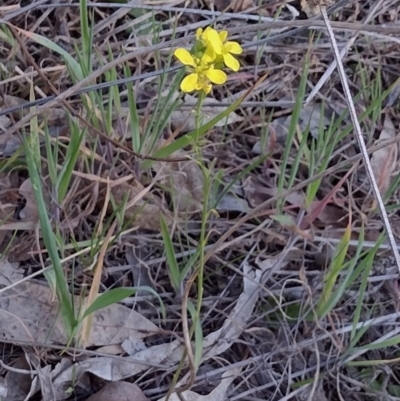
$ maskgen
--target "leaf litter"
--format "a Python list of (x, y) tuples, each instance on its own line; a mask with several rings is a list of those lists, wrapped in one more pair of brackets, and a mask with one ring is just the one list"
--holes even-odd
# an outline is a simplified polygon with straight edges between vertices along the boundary
[[(202, 203), (204, 187), (204, 183), (203, 174), (196, 160), (188, 160), (190, 161), (178, 162), (156, 162), (153, 168), (160, 173), (162, 177), (160, 183), (166, 186), (167, 191), (169, 192), (174, 203), (174, 210), (179, 213), (189, 213), (199, 212), (202, 208)], [(182, 150), (174, 153), (174, 156), (186, 155)]]
[(129, 401), (133, 400), (138, 401), (150, 401), (144, 394), (138, 386), (132, 383), (123, 381), (115, 382), (108, 383), (100, 390), (95, 394), (94, 394), (85, 401)]
[[(392, 175), (398, 166), (398, 144), (394, 144), (383, 148), (374, 152), (371, 158), (371, 165), (381, 193), (384, 195), (389, 187)], [(396, 137), (397, 131), (391, 119), (388, 115), (385, 115), (383, 126), (379, 139), (377, 143)]]
[[(8, 262), (2, 262), (0, 270), (0, 284), (2, 288), (0, 292), (0, 299), (1, 331), (3, 338), (20, 342), (27, 342), (32, 341), (51, 344), (68, 344), (68, 339), (64, 331), (58, 312), (57, 301), (53, 292), (48, 286), (27, 281), (17, 284), (23, 277), (23, 270)], [(139, 313), (121, 304), (114, 304), (95, 313), (92, 328), (88, 341), (87, 346), (102, 346), (114, 344), (118, 344), (132, 336), (138, 339), (153, 335), (159, 332), (159, 328)], [(76, 295), (75, 302), (77, 306), (83, 301), (80, 297)], [(13, 288), (7, 289), (12, 284), (17, 285)]]
[[(274, 215), (276, 203), (261, 210), (260, 205), (277, 194), (275, 178), (278, 172), (288, 177), (292, 172), (280, 170), (291, 112), (286, 100), (294, 101), (306, 51), (310, 49), (313, 70), (307, 79), (307, 87), (313, 87), (332, 56), (323, 34), (311, 47), (308, 33), (301, 33), (265, 44), (261, 53), (248, 46), (240, 60), (247, 72), (235, 75), (221, 91), (215, 92), (215, 106), (207, 106), (206, 119), (212, 118), (225, 100), (245, 91), (258, 76), (268, 72), (270, 77), (262, 91), (253, 94), (254, 106), (245, 106), (210, 132), (200, 162), (214, 165), (211, 177), (242, 186), (250, 176), (257, 183), (243, 192), (231, 190), (218, 205), (219, 216), (212, 215), (207, 227), (207, 249), (214, 249), (205, 266), (204, 296), (201, 319), (204, 336), (203, 360), (192, 389), (185, 392), (186, 399), (301, 399), (336, 398), (341, 385), (327, 377), (313, 385), (296, 390), (297, 380), (312, 380), (319, 368), (337, 368), (342, 376), (349, 373), (340, 363), (350, 341), (354, 301), (359, 295), (352, 287), (346, 292), (332, 315), (335, 321), (310, 321), (311, 309), (319, 295), (329, 263), (318, 262), (317, 256), (327, 246), (332, 254), (331, 240), (341, 237), (348, 207), (355, 216), (352, 234), (356, 240), (362, 223), (368, 231), (379, 228), (379, 220), (363, 216), (360, 211), (365, 188), (355, 190), (350, 176), (342, 187), (339, 199), (329, 195), (347, 172), (340, 168), (323, 180), (309, 211), (310, 222), (309, 237), (300, 237)], [(155, 400), (165, 397), (185, 349), (180, 328), (181, 294), (173, 292), (167, 277), (164, 251), (159, 232), (159, 219), (162, 214), (170, 225), (183, 224), (186, 230), (173, 236), (173, 244), (183, 264), (193, 253), (193, 242), (198, 240), (197, 221), (202, 204), (200, 169), (188, 148), (180, 154), (193, 162), (189, 168), (182, 162), (170, 165), (162, 161), (150, 171), (141, 171), (140, 162), (129, 154), (118, 150), (90, 132), (85, 139), (67, 199), (58, 206), (49, 192), (49, 215), (68, 246), (65, 252), (72, 261), (65, 269), (73, 289), (80, 293), (92, 278), (86, 267), (94, 262), (90, 257), (73, 256), (93, 240), (104, 203), (104, 188), (108, 181), (119, 182), (111, 190), (112, 204), (105, 215), (107, 220), (119, 205), (124, 210), (119, 217), (133, 228), (129, 233), (122, 232), (112, 244), (104, 258), (105, 271), (119, 270), (119, 274), (104, 274), (101, 278), (101, 290), (139, 281), (144, 271), (134, 273), (123, 266), (127, 263), (126, 248), (134, 249), (138, 264), (146, 270), (145, 276), (167, 305), (168, 319), (162, 319), (148, 297), (141, 294), (102, 317), (93, 324), (93, 349), (60, 354), (50, 347), (66, 341), (55, 315), (57, 304), (43, 279), (23, 282), (0, 294), (5, 342), (13, 336), (33, 342), (33, 335), (46, 342), (33, 348), (34, 356), (24, 351), (35, 372), (28, 396), (42, 387), (42, 399), (87, 396), (102, 387), (105, 381), (134, 380), (148, 397)], [(7, 219), (0, 232), (5, 233), (3, 248), (23, 262), (2, 279), (1, 287), (13, 285), (30, 273), (49, 265), (41, 238), (25, 220), (35, 221), (35, 204), (29, 201), (29, 188), (22, 157), (18, 156), (17, 163), (12, 169), (21, 173), (0, 197)], [(107, 56), (120, 56), (119, 42), (126, 44), (128, 52), (144, 44), (153, 45), (151, 34), (142, 39), (139, 28), (131, 31), (143, 14), (146, 23), (151, 21), (160, 39), (172, 37), (163, 19), (168, 12), (144, 9), (118, 9), (124, 16), (124, 28), (114, 34), (106, 17), (112, 11), (99, 8), (93, 15), (96, 29), (103, 32), (93, 38), (98, 53)], [(311, 137), (316, 138), (331, 120), (331, 108), (340, 114), (343, 104), (336, 85), (327, 85), (318, 92), (320, 100), (302, 110), (297, 129), (303, 132), (310, 128)], [(15, 75), (14, 67), (29, 65), (15, 42), (13, 47), (5, 42), (0, 55), (0, 67), (5, 74), (4, 92), (0, 97), (17, 95), (0, 108), (26, 103), (28, 95), (24, 76)], [(65, 47), (77, 44), (75, 32), (79, 32), (79, 11), (71, 6), (64, 16), (62, 31), (51, 32), (45, 12), (40, 20), (33, 10), (12, 21), (51, 39), (58, 33), (72, 42)], [(267, 2), (257, 9), (251, 1), (223, 2), (210, 2), (206, 11), (227, 7), (245, 17), (270, 17), (297, 25), (296, 10)], [(367, 288), (360, 301), (363, 306), (360, 319), (369, 314), (385, 319), (392, 304), (383, 288), (385, 271), (372, 277), (375, 284)], [(71, 86), (64, 60), (53, 52), (39, 46), (27, 37), (26, 44), (31, 54), (44, 56), (44, 72), (62, 91)], [(167, 141), (190, 130), (195, 123), (194, 100), (188, 96), (160, 134)], [(135, 84), (141, 134), (154, 109), (153, 95), (161, 92), (156, 78)], [(54, 108), (39, 117), (39, 125), (47, 122), (51, 137), (60, 139), (61, 148), (70, 135), (67, 117), (63, 109)], [(347, 56), (369, 66), (364, 79), (377, 78), (376, 51), (390, 36), (373, 45), (360, 34), (356, 44), (363, 52)], [(22, 117), (20, 110), (0, 120), (1, 156), (12, 156), (21, 144), (20, 136), (7, 137), (7, 128)], [(398, 166), (389, 164), (393, 155), (386, 147), (385, 153), (377, 151), (371, 156), (384, 193)], [(151, 49), (145, 57), (132, 60), (128, 67), (138, 73), (155, 71), (170, 49), (170, 44), (154, 58)], [(283, 210), (294, 225), (304, 208), (304, 188), (287, 195)], [(229, 30), (246, 24), (246, 29), (236, 36), (243, 43), (264, 38), (263, 33), (255, 35), (252, 24), (231, 17), (216, 24)], [(180, 15), (176, 33), (179, 37), (183, 31), (193, 33), (206, 19), (188, 12)], [(366, 330), (358, 345), (370, 344), (390, 329), (389, 324)], [(380, 22), (387, 17), (361, 3), (352, 22), (363, 21), (371, 12)], [(238, 176), (253, 160), (253, 154), (268, 155), (266, 162), (236, 182)], [(380, 54), (381, 65), (395, 65), (397, 57), (394, 42)], [(346, 159), (349, 135), (329, 162), (333, 166)], [(236, 387), (220, 388), (215, 379), (228, 371), (235, 382)], [(348, 394), (359, 393), (372, 382), (370, 392), (380, 385), (373, 374)], [(296, 185), (309, 177), (308, 165), (302, 159), (295, 178)], [(385, 67), (380, 84), (387, 89), (398, 77)], [(370, 352), (367, 359), (390, 359), (395, 349)], [(46, 95), (53, 95), (41, 77), (33, 76), (34, 86)], [(350, 3), (335, 15), (340, 21), (355, 13)], [(15, 339), (8, 366), (19, 359), (14, 350), (24, 350)], [(238, 220), (253, 213), (252, 208), (258, 208), (260, 214), (235, 227)], [(155, 334), (135, 333), (142, 323)], [(130, 147), (131, 136), (124, 133), (118, 140)], [(179, 385), (187, 383), (189, 373), (184, 366)], [(281, 29), (267, 28), (268, 37), (280, 34)], [(260, 136), (266, 133), (267, 150), (261, 148)], [(231, 234), (218, 249), (219, 239), (231, 229)], [(365, 111), (368, 107), (361, 92), (359, 107)], [(340, 39), (345, 41), (353, 32), (342, 30)], [(43, 176), (47, 177), (47, 160), (42, 159)], [(241, 372), (229, 370), (230, 365), (245, 367)], [(297, 147), (290, 150), (290, 160), (295, 160)], [(17, 206), (17, 198), (27, 201), (23, 208)], [(398, 126), (397, 116), (390, 115), (394, 127)], [(352, 377), (369, 372), (355, 369)], [(322, 102), (330, 103), (322, 117)], [(270, 101), (277, 103), (276, 109), (264, 105)], [(119, 133), (113, 120), (111, 135)], [(254, 124), (253, 117), (262, 113), (263, 117)], [(360, 86), (356, 78), (353, 87), (356, 93)], [(98, 122), (103, 130), (105, 122), (102, 115)], [(102, 101), (109, 99), (105, 90), (101, 95)], [(320, 357), (317, 362), (311, 358), (317, 351)], [(313, 234), (327, 241), (313, 241)], [(358, 76), (358, 66), (354, 63), (354, 77)], [(193, 287), (189, 299), (196, 299)], [(76, 105), (80, 102), (75, 97), (70, 103)], [(44, 188), (51, 186), (44, 177)], [(51, 329), (44, 326), (53, 319)], [(8, 390), (3, 382), (0, 391)], [(338, 345), (337, 332), (343, 344)], [(316, 341), (325, 347), (315, 347)]]
[[(86, 360), (68, 365), (66, 369), (55, 376), (52, 383), (57, 399), (62, 400), (69, 396), (67, 391), (76, 378), (83, 379), (90, 373), (106, 381), (120, 381), (147, 370), (149, 361), (153, 366), (162, 365), (170, 368), (179, 362), (184, 352), (184, 346), (177, 340), (146, 348), (141, 340), (148, 336), (160, 333), (157, 327), (138, 313), (122, 305), (116, 304), (95, 313), (88, 346), (99, 346), (111, 344), (123, 344), (125, 348), (128, 340), (135, 343), (136, 351), (130, 356), (116, 359), (112, 357), (87, 358)], [(63, 334), (61, 326), (56, 318), (57, 307), (52, 291), (47, 287), (33, 283), (20, 283), (15, 290), (1, 290), (0, 307), (2, 333), (4, 337), (20, 342), (29, 341), (63, 344), (67, 344), (67, 339)], [(262, 264), (263, 270), (251, 268), (247, 263), (244, 268), (244, 290), (237, 300), (236, 305), (221, 328), (205, 337), (204, 342), (203, 362), (213, 358), (227, 351), (240, 336), (251, 316), (261, 290), (260, 283), (263, 271), (276, 261), (271, 261), (267, 264)], [(9, 263), (4, 263), (1, 268), (0, 284), (9, 285), (22, 277), (18, 269)]]

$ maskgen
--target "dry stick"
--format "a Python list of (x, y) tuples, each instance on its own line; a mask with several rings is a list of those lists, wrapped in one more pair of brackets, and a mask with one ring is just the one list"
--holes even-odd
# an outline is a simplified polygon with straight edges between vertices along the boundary
[(391, 248), (395, 258), (396, 264), (400, 273), (400, 256), (391, 226), (379, 188), (375, 179), (374, 173), (368, 155), (368, 153), (359, 122), (357, 116), (344, 69), (341, 59), (340, 54), (335, 38), (326, 10), (326, 6), (321, 6), (321, 11), (328, 33), (334, 53), (335, 58), (345, 97), (348, 105), (351, 118), (359, 145), (361, 150), (362, 157), (365, 164), (367, 173), (376, 199), (378, 203), (381, 214), (388, 236)]
[[(304, 103), (305, 106), (310, 103), (314, 98), (329, 78), (336, 67), (336, 60), (333, 60), (322, 76), (314, 87)], [(359, 35), (361, 31), (356, 31), (354, 35), (350, 39), (345, 46), (341, 49), (340, 53), (341, 59), (345, 56)], [(380, 0), (369, 13), (365, 20), (365, 24), (369, 24), (370, 20), (374, 18), (375, 12), (378, 7), (380, 7), (383, 0)]]

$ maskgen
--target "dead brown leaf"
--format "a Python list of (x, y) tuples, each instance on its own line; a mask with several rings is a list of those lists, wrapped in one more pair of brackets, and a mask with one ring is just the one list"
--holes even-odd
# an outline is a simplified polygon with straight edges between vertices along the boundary
[(273, 196), (268, 189), (266, 189), (264, 185), (259, 178), (253, 176), (249, 176), (244, 180), (243, 184), (243, 188), (246, 200), (247, 200), (251, 207), (255, 208), (260, 204), (264, 202)]
[(247, 10), (252, 7), (254, 7), (254, 0), (230, 0), (232, 1), (226, 0), (207, 0), (207, 4), (208, 3), (212, 4), (218, 11), (224, 11), (231, 10), (234, 12), (239, 12)]
[(333, 5), (335, 1), (336, 0), (301, 0), (301, 6), (302, 10), (306, 13), (309, 18), (316, 16), (321, 14), (321, 7), (329, 7)]
[[(7, 288), (23, 279), (23, 270), (4, 260), (0, 265), (0, 335), (6, 339), (18, 341), (33, 341), (51, 343), (64, 344), (68, 342), (61, 319), (58, 315), (58, 303), (52, 290), (46, 285), (26, 281), (18, 283), (15, 287)], [(139, 313), (121, 304), (113, 304), (94, 313), (92, 327), (87, 346), (102, 346), (121, 343), (131, 336), (138, 338), (144, 338), (158, 332), (158, 327)], [(85, 301), (80, 296), (74, 296), (77, 311)]]
[[(14, 214), (16, 209), (17, 203), (17, 199), (16, 192), (11, 189), (10, 177), (3, 173), (0, 173), (0, 218), (1, 226), (3, 226), (10, 222), (14, 222)], [(0, 245), (1, 245), (7, 233), (7, 230), (0, 230)]]
[[(31, 389), (32, 377), (28, 374), (21, 373), (17, 371), (11, 370), (6, 374), (5, 379), (7, 391), (7, 397), (4, 398), (4, 400), (11, 401), (18, 401), (26, 399)], [(25, 371), (30, 371), (31, 367), (25, 357), (24, 355), (13, 361), (11, 368), (18, 369)]]
[(10, 125), (11, 121), (7, 116), (0, 116), (0, 132), (2, 131), (6, 131), (7, 127)]
[[(125, 211), (125, 221), (132, 219), (132, 225), (144, 229), (159, 231), (160, 229), (160, 217), (163, 206), (161, 199), (150, 193), (136, 178), (113, 187), (111, 187), (111, 193), (117, 206), (122, 205), (127, 196), (128, 199)], [(167, 212), (163, 211), (164, 217)]]
[[(174, 210), (178, 212), (194, 213), (200, 211), (202, 206), (203, 192), (204, 184), (203, 175), (199, 166), (195, 159), (182, 162), (176, 162), (170, 163), (162, 162), (154, 164), (154, 169), (162, 174), (161, 183), (165, 185), (170, 192), (174, 205)], [(174, 157), (180, 157), (185, 155), (183, 151), (174, 152)]]
[[(307, 224), (317, 219), (324, 224), (338, 224), (341, 226), (346, 223), (345, 217), (347, 213), (346, 211), (332, 203), (332, 195), (320, 201), (316, 199), (311, 204), (308, 209), (308, 213), (301, 225), (301, 229), (305, 229)], [(244, 182), (243, 187), (246, 198), (252, 207), (256, 207), (272, 197), (278, 194), (277, 190), (272, 188), (267, 188), (263, 182), (259, 178), (253, 177), (248, 177)], [(305, 205), (305, 195), (297, 191), (288, 195), (285, 199), (290, 204), (289, 208), (295, 207), (302, 209)]]
[(36, 224), (39, 220), (39, 216), (38, 209), (35, 197), (33, 191), (31, 180), (28, 177), (21, 185), (19, 189), (19, 193), (26, 199), (26, 203), (25, 207), (21, 210), (20, 215), (21, 220), (25, 222), (32, 222)]
[[(379, 188), (382, 195), (386, 192), (389, 187), (392, 173), (393, 173), (396, 167), (398, 155), (398, 144), (392, 144), (373, 153), (371, 160), (371, 165)], [(387, 116), (385, 117), (383, 129), (378, 140), (376, 142), (377, 145), (381, 142), (395, 137), (397, 132), (391, 119)]]
[(123, 381), (115, 382), (108, 383), (99, 391), (95, 394), (89, 397), (86, 401), (149, 401), (140, 388), (135, 384)]
[(249, 9), (255, 6), (254, 1), (255, 0), (233, 0), (231, 3), (231, 5), (233, 12), (241, 12)]

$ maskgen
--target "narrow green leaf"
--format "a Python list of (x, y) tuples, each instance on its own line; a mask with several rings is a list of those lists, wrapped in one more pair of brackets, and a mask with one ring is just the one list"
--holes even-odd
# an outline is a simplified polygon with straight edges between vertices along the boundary
[(400, 335), (398, 335), (391, 338), (381, 341), (379, 341), (359, 347), (354, 349), (355, 352), (360, 351), (364, 351), (368, 350), (368, 351), (372, 350), (376, 350), (394, 346), (399, 344), (400, 342)]
[[(38, 130), (37, 117), (32, 117), (30, 124), (30, 133), (29, 137), (25, 137), (23, 142), (25, 149), (26, 158), (29, 174), (31, 180), (33, 193), (37, 204), (40, 224), (42, 231), (43, 240), (53, 266), (54, 270), (56, 285), (56, 291), (65, 328), (68, 336), (72, 335), (76, 323), (71, 295), (69, 291), (67, 282), (62, 267), (57, 245), (48, 214), (46, 202), (43, 195), (41, 178), (39, 172), (41, 172), (39, 134)], [(35, 99), (32, 91), (31, 96), (31, 100)], [(49, 282), (50, 286), (55, 283)]]
[(181, 282), (181, 274), (177, 262), (173, 245), (168, 229), (166, 222), (162, 214), (160, 217), (161, 232), (163, 239), (166, 254), (167, 262), (172, 283), (178, 293)]
[(285, 226), (294, 226), (295, 224), (295, 223), (292, 217), (288, 215), (271, 215), (271, 218), (276, 221)]
[[(129, 82), (127, 85), (128, 102), (129, 106), (130, 116), (130, 124), (132, 140), (132, 147), (135, 152), (139, 152), (141, 148), (141, 138), (138, 110), (137, 112), (136, 96), (134, 91), (133, 82)], [(124, 73), (125, 77), (130, 77), (131, 73), (130, 68), (126, 62), (124, 65)]]
[[(184, 136), (178, 139), (172, 143), (160, 149), (153, 154), (154, 157), (164, 158), (169, 156), (175, 152), (185, 147), (194, 143), (195, 139), (205, 135), (221, 120), (228, 117), (230, 113), (236, 109), (243, 101), (247, 94), (241, 97), (214, 118), (205, 124), (201, 127), (190, 132)], [(145, 160), (142, 164), (143, 169), (148, 169), (154, 162), (149, 160)]]
[(28, 35), (31, 39), (45, 47), (59, 54), (64, 57), (66, 61), (72, 69), (77, 80), (82, 80), (83, 78), (82, 70), (79, 63), (65, 50), (61, 47), (56, 44), (49, 39), (33, 32), (29, 32)]
[[(309, 64), (309, 55), (307, 52), (306, 60), (304, 64), (303, 71), (297, 95), (290, 122), (288, 129), (284, 151), (281, 163), (280, 173), (278, 179), (278, 194), (284, 191), (286, 173), (293, 142), (296, 132), (305, 94), (307, 83)], [(277, 202), (277, 210), (279, 214), (282, 214), (282, 210), (284, 203), (284, 199)]]
[(344, 268), (344, 262), (347, 252), (351, 235), (351, 225), (349, 224), (346, 228), (344, 235), (339, 243), (335, 254), (330, 267), (325, 277), (323, 291), (319, 302), (317, 308), (317, 314), (319, 318), (326, 316), (332, 308), (333, 306), (331, 302), (331, 295), (339, 274)]
[(98, 296), (94, 302), (86, 309), (81, 319), (82, 320), (86, 317), (95, 312), (111, 305), (117, 303), (134, 294), (138, 291), (147, 291), (156, 296), (160, 303), (161, 312), (164, 318), (166, 317), (165, 307), (160, 297), (156, 291), (150, 287), (146, 286), (141, 286), (138, 287), (115, 288), (107, 291)]
[(187, 307), (191, 315), (192, 320), (195, 327), (194, 333), (195, 335), (195, 356), (194, 354), (195, 360), (194, 359), (196, 371), (199, 368), (201, 361), (203, 349), (203, 333), (200, 320), (198, 316), (197, 315), (195, 306), (189, 301), (187, 305)]
[(76, 162), (80, 153), (80, 148), (86, 132), (86, 128), (81, 131), (79, 125), (74, 123), (72, 119), (70, 122), (71, 131), (71, 136), (66, 155), (65, 159), (64, 164), (60, 172), (57, 180), (58, 200), (60, 203), (64, 199), (69, 187), (72, 176)]

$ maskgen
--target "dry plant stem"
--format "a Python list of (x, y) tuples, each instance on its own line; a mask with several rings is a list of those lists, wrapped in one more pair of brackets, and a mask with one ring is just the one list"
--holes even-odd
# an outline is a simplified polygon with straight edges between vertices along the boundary
[(182, 301), (182, 323), (183, 333), (186, 351), (187, 353), (190, 371), (190, 379), (186, 385), (176, 390), (179, 398), (182, 399), (182, 393), (192, 387), (196, 376), (196, 371), (193, 352), (192, 348), (190, 331), (189, 329), (187, 312), (188, 308), (187, 306), (189, 297), (190, 290), (198, 274), (198, 270), (196, 270), (189, 279), (185, 287), (184, 295)]
[(394, 255), (397, 266), (400, 273), (400, 256), (391, 226), (379, 188), (377, 184), (371, 164), (368, 155), (368, 153), (354, 105), (341, 59), (339, 50), (336, 41), (325, 7), (321, 6), (321, 11), (328, 33), (334, 53), (337, 64), (339, 74), (348, 106), (351, 118), (355, 131), (356, 136), (360, 147), (362, 156), (371, 185), (380, 210), (381, 214), (388, 236), (392, 251)]
[[(304, 104), (304, 105), (308, 105), (314, 98), (329, 78), (337, 65), (336, 60), (333, 60), (322, 76), (314, 87), (311, 92), (308, 96)], [(340, 57), (343, 58), (347, 53), (359, 35), (361, 31), (356, 31), (354, 35), (350, 39), (347, 43), (340, 51)], [(374, 17), (375, 13), (378, 8), (382, 6), (383, 0), (380, 0), (373, 8), (369, 13), (365, 20), (364, 24), (368, 24)]]
[(25, 374), (32, 375), (37, 374), (37, 371), (35, 370), (28, 370), (16, 368), (6, 365), (0, 358), (0, 366), (4, 369), (8, 371), (20, 374)]
[[(193, 386), (196, 376), (196, 369), (194, 360), (194, 356), (192, 348), (191, 339), (191, 335), (188, 323), (187, 306), (189, 297), (189, 293), (192, 286), (198, 274), (198, 269), (196, 269), (189, 278), (185, 288), (184, 294), (182, 300), (182, 326), (184, 341), (185, 349), (188, 359), (190, 372), (188, 382), (182, 387), (175, 389), (176, 383), (175, 374), (174, 376), (173, 382), (169, 389), (165, 398), (166, 401), (170, 401), (169, 400), (172, 394), (175, 390), (180, 401), (186, 401), (183, 395), (184, 392), (188, 390)], [(183, 358), (179, 364), (178, 369), (183, 364)]]

